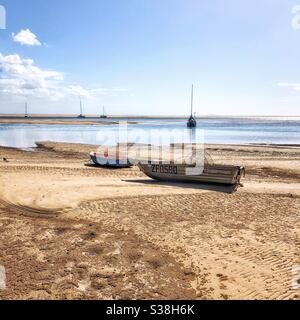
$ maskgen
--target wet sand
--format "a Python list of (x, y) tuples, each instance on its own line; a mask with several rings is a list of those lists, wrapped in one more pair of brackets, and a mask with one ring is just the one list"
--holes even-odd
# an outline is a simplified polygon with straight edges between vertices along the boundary
[[(79, 119), (62, 119), (64, 118), (58, 119), (49, 119), (45, 118), (45, 119), (40, 118), (38, 119), (31, 118), (25, 119), (26, 118), (17, 119), (19, 118), (11, 119), (7, 119), (3, 118), (2, 120), (0, 117), (0, 124), (20, 124), (35, 125), (39, 125), (43, 124), (44, 125), (94, 125), (101, 126), (112, 125), (116, 125), (120, 123), (117, 121), (108, 120), (104, 121), (99, 118), (99, 120)], [(128, 124), (138, 124), (138, 122), (130, 121), (129, 120)]]
[(7, 288), (0, 291), (0, 299), (244, 299), (300, 299), (297, 284), (300, 278), (295, 272), (300, 262), (300, 149), (296, 147), (250, 146), (207, 146), (215, 162), (245, 165), (248, 170), (243, 187), (234, 192), (228, 187), (160, 182), (149, 179), (135, 167), (130, 169), (114, 170), (95, 167), (90, 163), (88, 154), (94, 146), (56, 143), (41, 143), (36, 150), (28, 151), (0, 147), (0, 264), (6, 268)]

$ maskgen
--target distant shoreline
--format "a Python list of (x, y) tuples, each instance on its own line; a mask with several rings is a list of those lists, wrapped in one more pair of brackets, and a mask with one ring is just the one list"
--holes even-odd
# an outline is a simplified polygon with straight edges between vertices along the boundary
[[(116, 121), (120, 119), (141, 119), (150, 120), (154, 119), (161, 120), (167, 119), (182, 120), (189, 118), (187, 115), (183, 116), (174, 115), (168, 116), (160, 116), (152, 115), (154, 116), (122, 115), (118, 115), (110, 116), (104, 119), (97, 115), (87, 115), (83, 118), (79, 118), (78, 115), (66, 114), (67, 115), (55, 114), (37, 114), (31, 115), (26, 118), (24, 115), (16, 114), (0, 114), (0, 124), (7, 121), (12, 121), (17, 120), (17, 122), (28, 123), (31, 121), (43, 121), (42, 123), (46, 123), (44, 121), (51, 120), (58, 121), (66, 121), (65, 125), (66, 124), (72, 124), (73, 120), (77, 123), (96, 124), (115, 124)], [(195, 118), (202, 119), (220, 119), (255, 120), (300, 120), (300, 116), (291, 116), (269, 115), (265, 116), (259, 115), (199, 115)], [(88, 123), (88, 121), (92, 121), (94, 123)]]
[[(204, 147), (213, 150), (224, 150), (229, 151), (233, 149), (239, 149), (243, 151), (252, 150), (256, 148), (258, 150), (276, 150), (280, 152), (284, 152), (288, 150), (299, 150), (300, 144), (273, 144), (251, 143), (247, 144), (222, 143), (224, 144), (216, 143), (207, 143)], [(80, 150), (84, 150), (87, 152), (96, 147), (99, 147), (99, 145), (83, 143), (66, 142), (48, 141), (43, 141), (39, 142), (35, 142), (36, 146), (27, 148), (7, 146), (0, 144), (0, 149), (7, 150), (12, 150), (29, 151), (42, 149), (46, 149), (53, 150), (57, 148), (62, 151), (66, 149), (67, 150), (71, 148), (76, 148)], [(147, 144), (140, 144), (136, 144), (142, 146), (147, 146)]]
[[(13, 125), (19, 124), (36, 125), (66, 125), (70, 126), (75, 125), (106, 126), (113, 125), (117, 125), (120, 123), (117, 121), (113, 121), (113, 119), (107, 119), (107, 121), (103, 121), (100, 117), (99, 120), (95, 120), (95, 118), (85, 118), (84, 120), (76, 118), (32, 118), (34, 117), (26, 118), (15, 117), (13, 118), (7, 118), (9, 117), (4, 118), (0, 117), (0, 124)], [(140, 123), (133, 121), (128, 121), (128, 124), (134, 125)]]

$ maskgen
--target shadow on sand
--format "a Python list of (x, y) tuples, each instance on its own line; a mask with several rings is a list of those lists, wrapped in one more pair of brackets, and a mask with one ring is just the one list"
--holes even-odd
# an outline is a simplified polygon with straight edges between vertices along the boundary
[(118, 170), (123, 169), (125, 168), (119, 167), (107, 166), (92, 164), (84, 164), (85, 168), (86, 167), (97, 169), (115, 170)]
[(130, 183), (136, 183), (149, 185), (170, 186), (185, 188), (198, 189), (210, 191), (212, 191), (224, 193), (228, 193), (230, 194), (236, 192), (237, 190), (236, 186), (220, 185), (208, 183), (207, 184), (191, 183), (178, 182), (170, 181), (148, 180), (144, 179), (136, 180), (131, 180), (127, 179), (129, 180), (122, 180), (122, 181)]

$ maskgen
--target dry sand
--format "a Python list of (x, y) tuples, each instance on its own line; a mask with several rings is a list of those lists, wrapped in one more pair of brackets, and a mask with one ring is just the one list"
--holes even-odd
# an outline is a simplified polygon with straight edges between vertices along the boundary
[(248, 174), (244, 181), (245, 187), (232, 194), (231, 188), (208, 185), (194, 185), (157, 182), (147, 178), (137, 168), (118, 170), (98, 168), (90, 164), (88, 154), (92, 146), (50, 143), (42, 143), (36, 151), (27, 151), (0, 147), (0, 264), (6, 268), (7, 288), (0, 291), (0, 299), (223, 299), (298, 299), (300, 278), (297, 274), (297, 267), (300, 263), (300, 147), (207, 146), (215, 162), (246, 165)]

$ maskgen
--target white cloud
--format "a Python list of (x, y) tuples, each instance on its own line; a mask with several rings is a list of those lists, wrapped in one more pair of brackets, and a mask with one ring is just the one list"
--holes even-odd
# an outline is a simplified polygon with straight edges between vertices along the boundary
[(92, 89), (89, 91), (93, 94), (98, 95), (116, 94), (124, 92), (126, 92), (129, 90), (122, 88), (114, 88), (110, 89), (106, 88), (98, 88), (96, 89)]
[(0, 52), (0, 95), (15, 98), (22, 97), (20, 98), (28, 97), (56, 101), (68, 97), (73, 97), (94, 98), (100, 95), (114, 94), (125, 90), (121, 89), (109, 89), (105, 88), (87, 89), (79, 85), (66, 85), (64, 81), (64, 74), (61, 72), (50, 70), (44, 70), (35, 65), (34, 61), (31, 59), (23, 59), (17, 54), (4, 56)]
[(60, 88), (59, 83), (63, 81), (64, 77), (63, 73), (49, 70), (43, 70), (36, 66), (35, 65), (33, 59), (22, 59), (18, 54), (3, 56), (0, 52), (0, 92), (20, 96), (47, 97), (56, 99), (64, 95), (63, 88)]
[(288, 83), (283, 82), (276, 84), (281, 87), (287, 87), (292, 89), (296, 91), (300, 91), (300, 83)]
[(73, 85), (68, 87), (68, 90), (71, 95), (75, 95), (88, 98), (89, 96), (90, 98), (90, 92), (82, 87), (77, 85)]
[(12, 33), (13, 40), (16, 42), (20, 43), (21, 45), (34, 46), (40, 46), (42, 45), (40, 41), (36, 38), (38, 37), (28, 29), (24, 30), (22, 30), (18, 33), (16, 34)]

